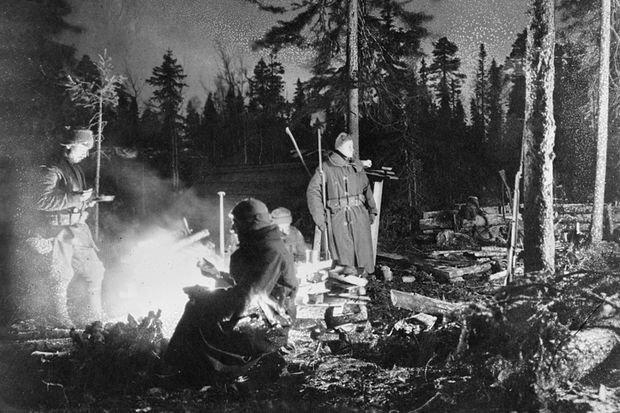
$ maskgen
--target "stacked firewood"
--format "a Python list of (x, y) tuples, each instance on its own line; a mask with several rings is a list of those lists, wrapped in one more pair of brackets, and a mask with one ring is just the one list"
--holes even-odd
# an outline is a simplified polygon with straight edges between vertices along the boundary
[(300, 280), (300, 285), (297, 296), (297, 320), (301, 323), (308, 322), (314, 326), (311, 337), (320, 343), (325, 343), (335, 352), (341, 352), (345, 350), (351, 334), (362, 331), (367, 327), (368, 315), (367, 304), (371, 300), (366, 294), (366, 287), (368, 280), (357, 275), (349, 275), (344, 273), (344, 267), (338, 266), (332, 267), (332, 261), (323, 261), (316, 264), (304, 264), (298, 273)]

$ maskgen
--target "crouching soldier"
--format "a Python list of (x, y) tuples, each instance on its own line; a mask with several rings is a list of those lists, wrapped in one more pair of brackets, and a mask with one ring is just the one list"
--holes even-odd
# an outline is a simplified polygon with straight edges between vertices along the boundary
[(62, 152), (51, 162), (41, 168), (34, 201), (39, 214), (33, 233), (27, 242), (50, 265), (48, 274), (50, 287), (49, 296), (52, 321), (61, 326), (70, 326), (74, 324), (69, 315), (67, 300), (67, 292), (70, 282), (75, 278), (80, 278), (85, 284), (87, 293), (85, 310), (78, 321), (87, 322), (101, 320), (102, 314), (101, 296), (104, 267), (98, 256), (96, 246), (86, 220), (88, 214), (87, 209), (93, 205), (92, 189), (87, 189), (85, 177), (79, 163), (86, 158), (94, 142), (91, 130), (79, 129), (66, 133), (61, 141)]
[(295, 262), (301, 262), (305, 261), (307, 248), (303, 235), (296, 227), (292, 225), (292, 215), (290, 210), (283, 207), (275, 208), (271, 213), (273, 223), (277, 225), (280, 231), (284, 243), (287, 249), (293, 256)]
[(295, 313), (294, 304), (298, 282), (295, 273), (292, 256), (287, 252), (276, 225), (272, 223), (271, 217), (265, 203), (255, 199), (246, 199), (232, 209), (233, 228), (239, 239), (238, 249), (231, 256), (230, 275), (236, 284), (233, 288), (208, 291), (198, 286), (185, 289), (190, 299), (170, 341), (166, 354), (166, 362), (176, 367), (192, 382), (203, 381), (209, 377), (208, 371), (219, 371), (241, 373), (261, 356), (274, 351), (287, 344), (288, 328)]

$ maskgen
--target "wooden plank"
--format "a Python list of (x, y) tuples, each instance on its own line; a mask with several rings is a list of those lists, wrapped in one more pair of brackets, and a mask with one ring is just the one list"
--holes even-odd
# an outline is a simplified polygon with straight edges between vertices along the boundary
[(368, 284), (368, 280), (363, 278), (352, 275), (345, 275), (330, 271), (329, 273), (329, 277), (345, 283), (352, 284), (357, 286), (364, 287)]

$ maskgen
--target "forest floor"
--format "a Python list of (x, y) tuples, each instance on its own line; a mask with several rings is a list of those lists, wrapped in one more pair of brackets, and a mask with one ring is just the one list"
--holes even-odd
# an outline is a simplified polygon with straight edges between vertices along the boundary
[[(597, 369), (578, 382), (569, 383), (555, 390), (552, 402), (536, 403), (523, 399), (531, 392), (524, 390), (523, 397), (518, 396), (519, 387), (512, 386), (509, 390), (491, 378), (479, 376), (475, 358), (460, 359), (457, 355), (461, 329), (460, 320), (441, 320), (431, 330), (420, 331), (411, 322), (412, 311), (394, 307), (390, 300), (390, 289), (416, 293), (452, 302), (487, 302), (497, 294), (498, 286), (489, 282), (487, 277), (451, 284), (439, 283), (423, 272), (414, 273), (414, 267), (393, 262), (378, 262), (390, 266), (394, 275), (393, 281), (372, 280), (367, 287), (369, 320), (364, 330), (349, 334), (346, 341), (322, 343), (312, 338), (313, 331), (324, 328), (320, 321), (300, 320), (289, 333), (289, 340), (296, 345), (289, 353), (264, 359), (266, 374), (251, 374), (241, 377), (219, 376), (206, 385), (198, 387), (188, 386), (174, 381), (158, 370), (156, 349), (149, 347), (148, 337), (136, 336), (135, 341), (107, 345), (116, 347), (104, 354), (74, 354), (69, 339), (48, 338), (43, 348), (35, 344), (36, 339), (19, 343), (5, 336), (0, 341), (0, 411), (115, 412), (199, 412), (203, 411), (246, 412), (270, 411), (277, 412), (336, 411), (340, 412), (375, 411), (408, 412), (500, 412), (508, 411), (620, 412), (620, 351), (616, 351)], [(607, 261), (604, 270), (616, 274), (617, 263)], [(33, 357), (33, 350), (45, 350), (47, 357)], [(416, 275), (416, 282), (404, 282), (402, 276)], [(532, 383), (523, 383), (524, 389)], [(48, 354), (57, 351), (56, 357)]]

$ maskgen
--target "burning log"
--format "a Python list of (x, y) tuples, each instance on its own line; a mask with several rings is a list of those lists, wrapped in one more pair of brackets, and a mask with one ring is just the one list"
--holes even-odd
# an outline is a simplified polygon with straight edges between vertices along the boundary
[(170, 247), (174, 250), (180, 250), (189, 246), (205, 238), (210, 236), (210, 232), (208, 229), (204, 229), (199, 231), (173, 243), (174, 244)]
[(424, 313), (432, 315), (446, 315), (462, 309), (468, 306), (470, 303), (451, 303), (446, 301), (435, 299), (418, 294), (404, 292), (392, 289), (390, 292), (391, 301), (393, 305), (399, 308), (407, 309), (419, 313)]

